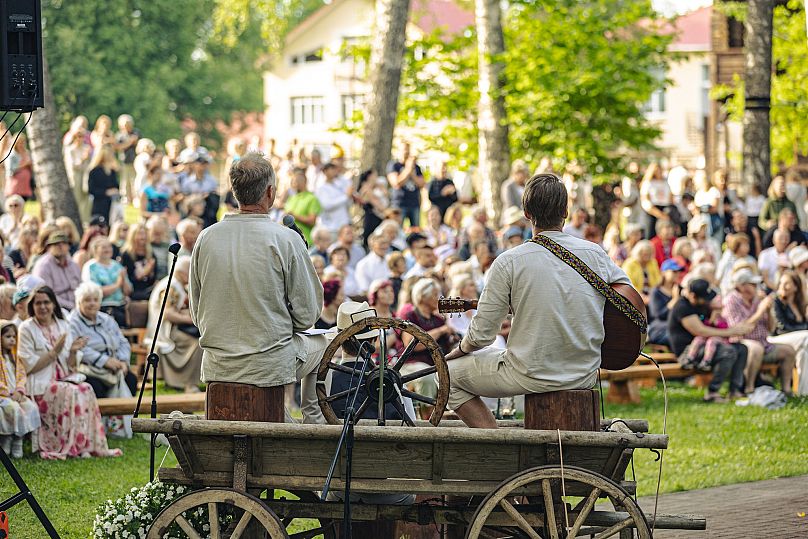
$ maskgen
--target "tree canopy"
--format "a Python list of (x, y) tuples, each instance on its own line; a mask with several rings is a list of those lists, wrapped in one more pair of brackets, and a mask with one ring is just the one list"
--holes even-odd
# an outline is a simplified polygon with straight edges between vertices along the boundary
[(181, 122), (189, 118), (195, 121), (203, 133), (215, 135), (213, 127), (217, 120), (228, 121), (233, 112), (262, 111), (262, 76), (256, 64), (265, 53), (259, 18), (249, 18), (238, 28), (237, 39), (227, 39), (225, 33), (218, 33), (213, 15), (219, 5), (217, 0), (173, 0), (169, 3), (149, 0), (44, 0), (43, 5), (44, 44), (49, 61), (54, 96), (63, 129), (74, 115), (85, 114), (92, 124), (101, 113), (114, 118), (126, 112), (135, 118), (137, 127), (150, 136), (164, 139), (181, 134)]
[[(642, 109), (653, 92), (665, 83), (658, 73), (664, 73), (668, 60), (666, 48), (672, 38), (651, 23), (659, 18), (647, 0), (630, 0), (619, 2), (608, 0), (520, 0), (510, 4), (503, 22), (506, 41), (504, 87), (512, 153), (535, 167), (543, 157), (551, 157), (558, 167), (574, 162), (597, 177), (620, 171), (628, 154), (653, 148), (653, 142), (660, 132), (645, 119)], [(449, 40), (437, 35), (428, 36), (411, 46), (402, 89), (401, 121), (411, 125), (427, 120), (445, 118), (449, 120), (447, 128), (432, 137), (436, 147), (445, 149), (459, 165), (469, 165), (477, 156), (476, 109), (476, 58), (474, 28)]]

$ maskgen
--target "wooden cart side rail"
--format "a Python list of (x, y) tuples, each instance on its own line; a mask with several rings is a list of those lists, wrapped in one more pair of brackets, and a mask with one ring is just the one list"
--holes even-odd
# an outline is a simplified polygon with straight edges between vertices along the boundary
[[(649, 424), (647, 420), (635, 419), (601, 419), (600, 424), (602, 429), (609, 427), (612, 423), (616, 421), (620, 424), (625, 423), (631, 431), (636, 432), (645, 433), (649, 433)], [(505, 420), (497, 420), (498, 427), (503, 428), (524, 428), (524, 420), (507, 419)], [(443, 419), (439, 426), (446, 428), (468, 428), (461, 420), (451, 420)], [(377, 425), (376, 419), (363, 419), (359, 421), (359, 425), (366, 426), (373, 426)], [(416, 427), (433, 427), (428, 421), (422, 420), (415, 420)]]
[[(181, 419), (148, 419), (138, 418), (131, 421), (134, 432), (162, 433), (168, 435), (235, 436), (295, 439), (300, 440), (338, 440), (343, 427), (336, 425), (270, 424), (272, 423), (185, 420)], [(558, 431), (549, 431), (514, 429), (464, 429), (440, 427), (428, 428), (360, 426), (355, 428), (355, 439), (359, 442), (364, 441), (433, 443), (437, 442), (449, 444), (462, 443), (508, 445), (540, 445), (558, 442), (559, 436)], [(666, 449), (668, 444), (668, 435), (634, 433), (560, 431), (561, 445), (580, 445), (585, 446)]]

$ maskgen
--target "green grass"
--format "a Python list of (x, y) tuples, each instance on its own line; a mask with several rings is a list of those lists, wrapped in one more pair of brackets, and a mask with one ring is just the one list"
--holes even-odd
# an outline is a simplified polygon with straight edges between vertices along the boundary
[[(783, 410), (771, 411), (753, 407), (743, 408), (728, 404), (704, 404), (700, 402), (701, 392), (678, 384), (671, 387), (668, 422), (670, 449), (665, 452), (662, 492), (678, 491), (808, 473), (808, 461), (804, 457), (804, 448), (808, 446), (808, 399), (793, 400)], [(97, 506), (107, 499), (122, 496), (133, 486), (144, 484), (148, 479), (148, 441), (137, 438), (132, 440), (112, 441), (110, 445), (124, 449), (123, 458), (76, 460), (51, 462), (28, 456), (16, 464), (63, 538), (85, 538), (89, 536)], [(649, 420), (652, 432), (661, 433), (663, 404), (661, 389), (642, 390), (643, 403), (636, 406), (606, 405), (607, 417), (644, 418)], [(37, 539), (45, 535), (26, 503), (9, 510), (13, 538)], [(658, 467), (650, 451), (638, 450), (635, 456), (639, 495), (654, 495)], [(0, 470), (0, 500), (16, 492), (4, 471)], [(173, 456), (169, 454), (165, 465), (174, 466)], [(165, 449), (159, 449), (157, 460), (161, 460)]]

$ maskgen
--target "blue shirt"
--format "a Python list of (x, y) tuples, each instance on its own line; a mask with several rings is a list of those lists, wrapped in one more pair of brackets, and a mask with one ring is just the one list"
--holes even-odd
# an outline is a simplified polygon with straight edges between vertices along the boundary
[[(112, 260), (108, 266), (104, 266), (94, 259), (92, 259), (86, 263), (82, 273), (82, 280), (93, 282), (103, 287), (115, 284), (119, 277), (122, 270), (126, 273), (124, 268), (119, 262)], [(120, 288), (102, 299), (101, 306), (119, 306), (125, 303), (124, 294)]]
[(117, 359), (126, 363), (130, 363), (131, 348), (129, 343), (122, 333), (114, 318), (102, 312), (97, 313), (95, 322), (91, 322), (79, 313), (79, 309), (75, 309), (68, 318), (71, 333), (74, 340), (80, 337), (86, 337), (89, 342), (81, 349), (82, 355), (82, 362), (102, 368), (110, 358)]
[(218, 181), (207, 171), (200, 181), (194, 174), (182, 174), (179, 178), (180, 189), (183, 194), (207, 194), (218, 190)]

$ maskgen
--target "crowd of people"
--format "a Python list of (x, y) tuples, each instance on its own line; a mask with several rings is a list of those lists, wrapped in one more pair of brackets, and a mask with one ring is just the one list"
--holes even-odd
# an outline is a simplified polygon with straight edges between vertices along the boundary
[[(130, 434), (126, 418), (101, 418), (96, 398), (133, 395), (138, 380), (130, 368), (130, 345), (122, 329), (145, 326), (147, 338), (153, 334), (163, 295), (168, 294), (165, 321), (156, 337), (161, 376), (167, 385), (188, 392), (198, 391), (203, 354), (189, 308), (190, 256), (201, 231), (238, 206), (225, 178), (214, 175), (212, 156), (194, 132), (159, 145), (140, 134), (129, 115), (121, 115), (116, 133), (109, 116), (98, 117), (91, 131), (86, 117), (76, 117), (63, 139), (65, 165), (79, 207), (84, 233), (67, 216), (48, 223), (25, 211), (25, 202), (36, 197), (37, 189), (24, 134), (16, 139), (0, 174), (5, 180), (0, 235), (5, 254), (0, 271), (0, 335), (4, 363), (0, 371), (0, 444), (15, 458), (22, 454), (22, 438), (32, 432), (32, 448), (45, 458), (120, 454), (107, 448), (106, 436)], [(793, 365), (801, 372), (808, 364), (808, 320), (806, 288), (808, 265), (806, 189), (793, 170), (775, 178), (766, 196), (752, 188), (744, 196), (729, 187), (721, 170), (711, 179), (703, 172), (649, 165), (643, 173), (632, 163), (632, 175), (592, 190), (572, 168), (563, 174), (572, 204), (563, 232), (599, 244), (626, 273), (649, 307), (649, 342), (670, 348), (687, 366), (715, 373), (704, 399), (722, 401), (721, 383), (730, 381), (730, 397), (739, 397), (768, 382), (759, 372), (762, 362), (779, 363), (783, 391), (791, 394)], [(327, 160), (318, 149), (293, 148), (280, 157), (271, 143), (266, 153), (277, 174), (276, 198), (270, 216), (277, 222), (291, 214), (310, 246), (309, 256), (325, 291), (317, 329), (336, 327), (340, 305), (349, 300), (365, 301), (382, 317), (397, 317), (421, 327), (448, 353), (468, 332), (473, 310), (450, 319), (436, 312), (440, 296), (478, 299), (494, 259), (533, 236), (522, 206), (522, 194), (533, 171), (517, 160), (501, 190), (502, 218), (494, 224), (487, 208), (459, 195), (447, 163), (427, 169), (408, 143), (403, 143), (386, 170), (350, 170), (340, 147), (334, 146)], [(246, 154), (249, 146), (239, 138), (228, 143), (224, 172)], [(412, 336), (390, 332), (387, 349), (390, 359), (400, 355)], [(182, 244), (172, 283), (168, 283), (171, 241)], [(416, 347), (409, 368), (432, 363), (428, 353)], [(510, 319), (502, 323), (497, 341), (503, 348), (509, 336)], [(796, 382), (797, 393), (808, 394), (808, 375)], [(137, 222), (127, 222), (126, 213), (127, 204), (138, 211)], [(537, 172), (552, 172), (552, 163), (544, 159)]]

